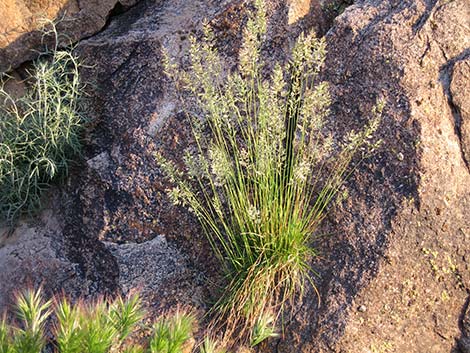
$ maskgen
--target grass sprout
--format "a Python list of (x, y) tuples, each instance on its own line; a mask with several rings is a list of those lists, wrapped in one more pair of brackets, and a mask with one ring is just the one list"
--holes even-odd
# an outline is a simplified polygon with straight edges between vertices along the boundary
[(154, 332), (150, 342), (150, 353), (178, 353), (182, 352), (184, 345), (192, 336), (194, 317), (191, 315), (178, 311), (173, 317), (160, 319), (154, 326)]
[(13, 353), (13, 347), (10, 339), (11, 335), (10, 329), (6, 322), (6, 318), (4, 316), (0, 322), (0, 353)]
[(81, 351), (85, 333), (81, 326), (82, 321), (81, 318), (81, 311), (79, 306), (72, 306), (65, 298), (57, 303), (55, 312), (57, 317), (56, 336), (57, 348), (60, 353), (76, 353)]
[(274, 313), (274, 320), (278, 319), (288, 304), (292, 307), (300, 302), (307, 283), (313, 283), (310, 261), (317, 254), (311, 242), (333, 199), (349, 173), (348, 167), (353, 157), (359, 154), (365, 155), (378, 146), (372, 137), (379, 124), (383, 103), (378, 104), (369, 122), (360, 132), (352, 131), (339, 142), (326, 133), (325, 120), (329, 113), (330, 98), (327, 82), (318, 82), (318, 74), (323, 66), (326, 53), (326, 43), (312, 33), (300, 35), (293, 49), (290, 61), (285, 64), (276, 64), (269, 76), (265, 74), (268, 66), (260, 53), (267, 26), (264, 1), (255, 0), (256, 10), (251, 16), (243, 33), (243, 42), (240, 50), (238, 70), (227, 73), (223, 68), (222, 60), (213, 44), (214, 36), (209, 25), (204, 25), (203, 40), (191, 39), (189, 70), (181, 70), (165, 52), (164, 61), (167, 74), (174, 80), (182, 99), (182, 106), (190, 121), (194, 143), (186, 151), (182, 168), (166, 158), (162, 153), (157, 153), (156, 158), (161, 170), (173, 186), (168, 192), (174, 204), (188, 207), (199, 220), (226, 277), (226, 286), (220, 298), (212, 309), (215, 328), (222, 327), (227, 336), (247, 337), (260, 319), (267, 313)]
[(280, 335), (276, 331), (275, 323), (275, 319), (272, 315), (264, 314), (258, 320), (255, 324), (252, 331), (251, 340), (250, 345), (253, 347), (259, 344), (269, 338), (273, 337), (277, 337)]
[(219, 343), (215, 340), (209, 337), (205, 337), (205, 338), (200, 349), (200, 353), (226, 353), (228, 352), (224, 349), (220, 347)]
[(141, 321), (144, 316), (144, 312), (142, 309), (139, 296), (138, 295), (134, 295), (125, 300), (121, 297), (118, 297), (113, 303), (110, 310), (111, 318), (116, 329), (119, 335), (119, 340), (124, 341), (132, 332), (137, 324)]
[(21, 294), (17, 298), (17, 316), (22, 326), (15, 328), (13, 350), (19, 352), (31, 353), (35, 352), (39, 353), (44, 348), (46, 341), (44, 335), (44, 326), (47, 319), (51, 313), (49, 309), (51, 303), (50, 301), (44, 302), (40, 290), (36, 291), (28, 290)]

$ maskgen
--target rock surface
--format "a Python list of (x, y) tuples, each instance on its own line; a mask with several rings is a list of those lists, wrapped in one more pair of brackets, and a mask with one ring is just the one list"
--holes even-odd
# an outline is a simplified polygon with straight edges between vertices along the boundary
[[(90, 36), (101, 30), (105, 25), (110, 14), (122, 11), (135, 4), (138, 0), (101, 0), (97, 1), (61, 0), (41, 0), (37, 1), (15, 0), (1, 0), (0, 5), (0, 13), (2, 17), (0, 24), (0, 72), (10, 71), (26, 61), (33, 59), (38, 51), (43, 49), (43, 44), (51, 45), (53, 41), (51, 37), (44, 38), (40, 30), (45, 21), (58, 21), (58, 29), (61, 35), (65, 36), (73, 42)], [(41, 42), (45, 39), (45, 43)]]
[[(330, 235), (315, 244), (323, 255), (312, 265), (320, 275), (316, 280), (321, 297), (320, 307), (314, 293), (309, 293), (286, 324), (284, 337), (259, 351), (266, 352), (346, 352), (350, 353), (403, 352), (449, 352), (465, 346), (468, 335), (459, 325), (470, 288), (470, 223), (467, 210), (470, 204), (469, 141), (469, 49), (468, 6), (464, 0), (440, 3), (433, 0), (377, 1), (358, 1), (334, 21), (327, 34), (328, 56), (323, 79), (330, 82), (334, 100), (329, 128), (339, 136), (354, 128), (361, 128), (377, 98), (384, 97), (387, 103), (379, 134), (384, 142), (379, 152), (358, 166), (346, 185), (349, 197), (329, 215), (322, 231)], [(86, 137), (85, 161), (72, 172), (67, 184), (59, 188), (51, 202), (52, 215), (46, 213), (36, 226), (19, 228), (0, 250), (0, 308), (14, 287), (7, 280), (19, 277), (18, 284), (44, 282), (52, 291), (62, 287), (71, 296), (123, 292), (139, 288), (155, 313), (178, 304), (205, 311), (217, 266), (195, 220), (183, 209), (174, 209), (165, 196), (166, 185), (153, 158), (158, 149), (177, 160), (188, 143), (188, 126), (178, 107), (171, 83), (163, 76), (161, 48), (166, 47), (174, 57), (184, 62), (190, 33), (197, 33), (203, 19), (208, 18), (216, 33), (217, 46), (230, 65), (234, 65), (247, 9), (245, 1), (215, 0), (147, 0), (113, 18), (102, 32), (80, 42), (78, 52), (90, 67), (84, 74), (84, 79), (93, 83), (90, 88), (92, 122)], [(322, 34), (332, 22), (328, 12), (317, 1), (268, 1), (271, 23), (264, 55), (282, 60), (293, 39), (303, 29), (314, 28)]]
[(450, 103), (453, 109), (452, 112), (456, 121), (457, 126), (456, 127), (461, 143), (462, 150), (466, 165), (469, 166), (470, 160), (470, 88), (468, 83), (470, 80), (470, 51), (467, 44), (467, 50), (458, 57), (449, 62), (448, 72), (452, 75), (446, 78), (451, 81), (447, 92)]
[[(431, 1), (358, 1), (337, 18), (327, 37), (329, 51), (324, 76), (331, 84), (335, 100), (333, 113), (336, 129), (341, 132), (357, 125), (362, 112), (368, 112), (376, 97), (385, 96), (387, 104), (380, 132), (383, 143), (381, 152), (363, 164), (348, 182), (349, 198), (339, 209), (331, 214), (331, 221), (325, 228), (335, 236), (320, 246), (327, 261), (320, 262), (322, 306), (316, 310), (314, 303), (304, 306), (286, 331), (291, 338), (278, 345), (278, 352), (450, 352), (456, 349), (456, 340), (461, 334), (458, 323), (469, 291), (470, 277), (469, 260), (470, 256), (468, 207), (470, 203), (470, 176), (465, 154), (469, 144), (465, 141), (466, 105), (469, 90), (468, 65), (470, 32), (468, 27), (469, 7), (466, 1), (439, 2)], [(293, 351), (292, 339), (303, 349)], [(368, 307), (366, 311), (357, 310), (362, 306)]]
[(47, 295), (62, 291), (74, 297), (78, 296), (84, 291), (87, 284), (77, 275), (78, 269), (76, 264), (70, 262), (65, 255), (63, 246), (58, 238), (60, 234), (60, 223), (51, 212), (45, 211), (41, 220), (33, 224), (23, 224), (6, 238), (0, 229), (0, 282), (0, 310), (2, 311), (12, 303), (15, 294), (19, 291), (29, 287), (44, 286)]

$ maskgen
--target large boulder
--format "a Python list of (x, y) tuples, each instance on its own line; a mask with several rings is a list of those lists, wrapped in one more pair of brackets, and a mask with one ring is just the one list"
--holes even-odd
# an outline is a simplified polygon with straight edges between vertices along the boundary
[[(268, 2), (269, 38), (263, 53), (272, 60), (283, 59), (300, 31), (314, 28), (321, 34), (327, 30), (328, 55), (323, 78), (330, 82), (334, 102), (328, 128), (338, 136), (363, 126), (376, 100), (382, 96), (387, 102), (378, 134), (384, 143), (377, 153), (359, 164), (345, 186), (346, 199), (329, 213), (321, 232), (327, 235), (314, 243), (322, 254), (312, 265), (319, 275), (315, 280), (320, 294), (320, 306), (312, 289), (285, 322), (283, 337), (262, 349), (266, 352), (450, 352), (462, 335), (461, 348), (467, 341), (467, 332), (460, 332), (459, 319), (464, 309), (470, 280), (469, 257), (470, 226), (466, 212), (470, 201), (468, 78), (469, 41), (468, 10), (465, 0), (440, 3), (422, 0), (388, 1), (359, 1), (331, 23), (329, 4), (302, 0), (288, 2), (273, 0)], [(166, 185), (153, 156), (160, 149), (177, 161), (189, 142), (189, 127), (162, 67), (162, 47), (184, 63), (186, 59), (189, 33), (198, 33), (202, 21), (207, 18), (215, 30), (218, 48), (234, 66), (248, 6), (246, 1), (184, 0), (148, 0), (111, 19), (104, 31), (81, 41), (77, 51), (89, 66), (82, 74), (89, 90), (91, 123), (88, 129), (83, 163), (72, 171), (67, 184), (54, 189), (50, 213), (31, 231), (21, 227), (0, 251), (0, 268), (5, 269), (0, 288), (0, 306), (12, 286), (5, 281), (29, 270), (32, 283), (44, 281), (52, 290), (61, 286), (73, 295), (124, 292), (140, 287), (148, 304), (157, 312), (179, 304), (203, 311), (213, 292), (210, 284), (216, 282), (217, 265), (196, 221), (185, 209), (172, 207), (165, 194)]]
[(59, 44), (68, 44), (90, 36), (101, 30), (105, 25), (110, 15), (118, 13), (135, 4), (138, 0), (93, 0), (89, 1), (69, 0), (42, 0), (36, 1), (14, 0), (3, 0), (0, 4), (0, 13), (2, 17), (0, 24), (0, 72), (10, 71), (26, 61), (33, 59), (37, 54), (38, 50), (43, 50), (44, 44), (53, 45), (54, 39), (51, 35), (44, 37), (41, 29), (49, 21), (57, 22), (57, 29), (64, 40)]
[(324, 258), (317, 265), (321, 275), (320, 288), (322, 302), (320, 308), (309, 299), (286, 330), (289, 339), (280, 342), (277, 352), (449, 352), (457, 348), (456, 341), (461, 335), (459, 322), (468, 296), (470, 284), (470, 220), (467, 213), (470, 200), (470, 178), (468, 160), (468, 114), (470, 31), (468, 27), (469, 7), (466, 1), (445, 2), (409, 0), (405, 1), (358, 1), (337, 18), (327, 35), (328, 53), (324, 78), (331, 83), (334, 99), (332, 120), (336, 130), (344, 132), (361, 124), (377, 97), (385, 97), (387, 104), (379, 132), (383, 142), (380, 152), (360, 165), (348, 182), (349, 199), (331, 213), (325, 232), (333, 235), (319, 245)]

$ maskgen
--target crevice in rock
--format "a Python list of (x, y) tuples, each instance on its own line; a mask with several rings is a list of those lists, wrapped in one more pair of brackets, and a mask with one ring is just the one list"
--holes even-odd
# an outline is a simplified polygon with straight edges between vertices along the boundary
[(108, 29), (112, 22), (118, 17), (125, 14), (138, 5), (142, 2), (141, 0), (137, 0), (135, 4), (126, 6), (124, 5), (119, 1), (115, 4), (115, 6), (111, 9), (106, 17), (106, 21), (104, 25), (100, 30), (95, 33), (91, 35), (81, 38), (78, 42), (81, 42), (92, 38), (99, 35)]
[(452, 94), (451, 87), (453, 76), (454, 67), (457, 62), (465, 60), (470, 57), (470, 47), (457, 56), (447, 61), (440, 69), (439, 77), (439, 81), (441, 82), (444, 94), (446, 97), (454, 119), (454, 127), (455, 133), (458, 139), (460, 147), (461, 156), (469, 173), (470, 173), (470, 162), (464, 152), (464, 143), (462, 133), (462, 115), (460, 111), (460, 107), (454, 103), (454, 99)]
[(123, 63), (121, 64), (114, 70), (109, 74), (109, 78), (112, 78), (119, 74), (121, 71), (129, 68), (129, 65), (132, 60), (135, 59), (137, 50), (139, 46), (139, 42), (134, 42), (136, 43), (132, 43), (132, 48), (130, 48), (130, 51)]
[[(73, 15), (69, 18), (65, 18), (66, 10), (62, 9), (54, 20), (56, 22), (58, 31), (66, 37), (72, 39), (66, 43), (60, 43), (59, 47), (68, 46), (68, 44), (75, 44), (98, 35), (108, 28), (113, 19), (127, 12), (144, 1), (136, 0), (132, 5), (123, 5), (122, 1), (117, 1), (113, 8), (106, 13), (102, 14), (97, 12), (91, 14), (86, 12), (85, 2), (82, 0), (73, 0), (73, 5), (79, 9), (78, 14), (85, 12), (83, 16), (76, 17)], [(7, 46), (0, 49), (0, 73), (7, 73), (17, 69), (34, 60), (38, 57), (38, 54), (45, 43), (53, 43), (54, 37), (53, 35), (44, 36), (41, 30), (37, 29), (31, 29), (25, 32), (16, 40)], [(79, 27), (82, 25), (80, 21), (88, 21), (92, 20), (95, 15), (95, 20), (99, 19), (98, 23), (105, 22), (102, 28), (96, 28), (96, 32), (92, 32), (95, 28), (91, 29), (91, 35), (87, 28), (88, 36), (81, 32), (82, 37), (77, 37), (73, 32), (71, 37), (69, 31), (74, 24), (64, 25), (65, 22), (79, 20)], [(40, 47), (33, 39), (37, 37), (42, 38)]]
[(348, 8), (354, 4), (355, 0), (333, 0), (331, 1), (326, 1), (322, 3), (322, 11), (324, 18), (324, 23), (318, 34), (320, 37), (325, 36), (330, 29), (334, 26), (334, 22), (336, 18), (345, 12)]
[(139, 3), (139, 1), (138, 1), (132, 6), (125, 6), (119, 1), (118, 1), (108, 14), (105, 25), (103, 27), (100, 31), (101, 32), (105, 31), (109, 26), (114, 18), (118, 16), (122, 15)]
[(465, 353), (470, 351), (470, 291), (467, 289), (468, 296), (462, 308), (461, 314), (459, 318), (459, 328), (461, 332), (461, 336), (459, 340), (458, 338), (457, 345), (459, 351)]
[(413, 34), (416, 35), (421, 29), (423, 27), (430, 17), (438, 2), (438, 0), (427, 0), (426, 2), (426, 6), (425, 11), (417, 20), (412, 26)]
[(420, 66), (423, 66), (424, 59), (430, 50), (431, 48), (429, 37), (427, 35), (426, 40), (426, 47), (424, 51), (419, 60)]
[[(446, 62), (446, 63), (450, 61), (448, 60), (452, 60), (447, 56), (447, 54), (445, 50), (440, 44), (439, 42), (435, 42), (437, 45), (440, 51)], [(450, 81), (451, 83), (451, 80)]]

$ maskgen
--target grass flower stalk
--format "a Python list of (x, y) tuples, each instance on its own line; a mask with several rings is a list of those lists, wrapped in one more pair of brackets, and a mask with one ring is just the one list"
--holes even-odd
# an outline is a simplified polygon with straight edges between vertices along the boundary
[(224, 327), (227, 337), (236, 333), (238, 337), (247, 337), (263, 318), (271, 317), (275, 323), (287, 306), (293, 307), (301, 300), (307, 283), (312, 283), (311, 259), (317, 254), (311, 243), (331, 203), (349, 173), (349, 164), (355, 155), (369, 152), (378, 146), (371, 138), (378, 126), (383, 103), (378, 105), (367, 125), (359, 132), (352, 131), (339, 143), (326, 133), (325, 124), (329, 113), (330, 97), (327, 82), (318, 82), (318, 75), (324, 63), (326, 52), (326, 40), (316, 38), (313, 32), (301, 35), (293, 47), (290, 61), (284, 65), (276, 64), (269, 75), (265, 74), (269, 64), (263, 59), (262, 46), (267, 26), (263, 0), (255, 0), (256, 9), (247, 22), (239, 55), (238, 70), (227, 73), (223, 68), (222, 60), (214, 45), (214, 36), (209, 25), (205, 25), (202, 40), (191, 39), (190, 56), (191, 64), (188, 70), (183, 71), (165, 54), (166, 72), (176, 83), (182, 98), (182, 105), (191, 125), (194, 144), (188, 147), (184, 157), (184, 166), (181, 170), (161, 153), (156, 156), (160, 169), (173, 185), (168, 195), (175, 204), (187, 206), (199, 220), (226, 277), (226, 287), (212, 310), (215, 326)]

